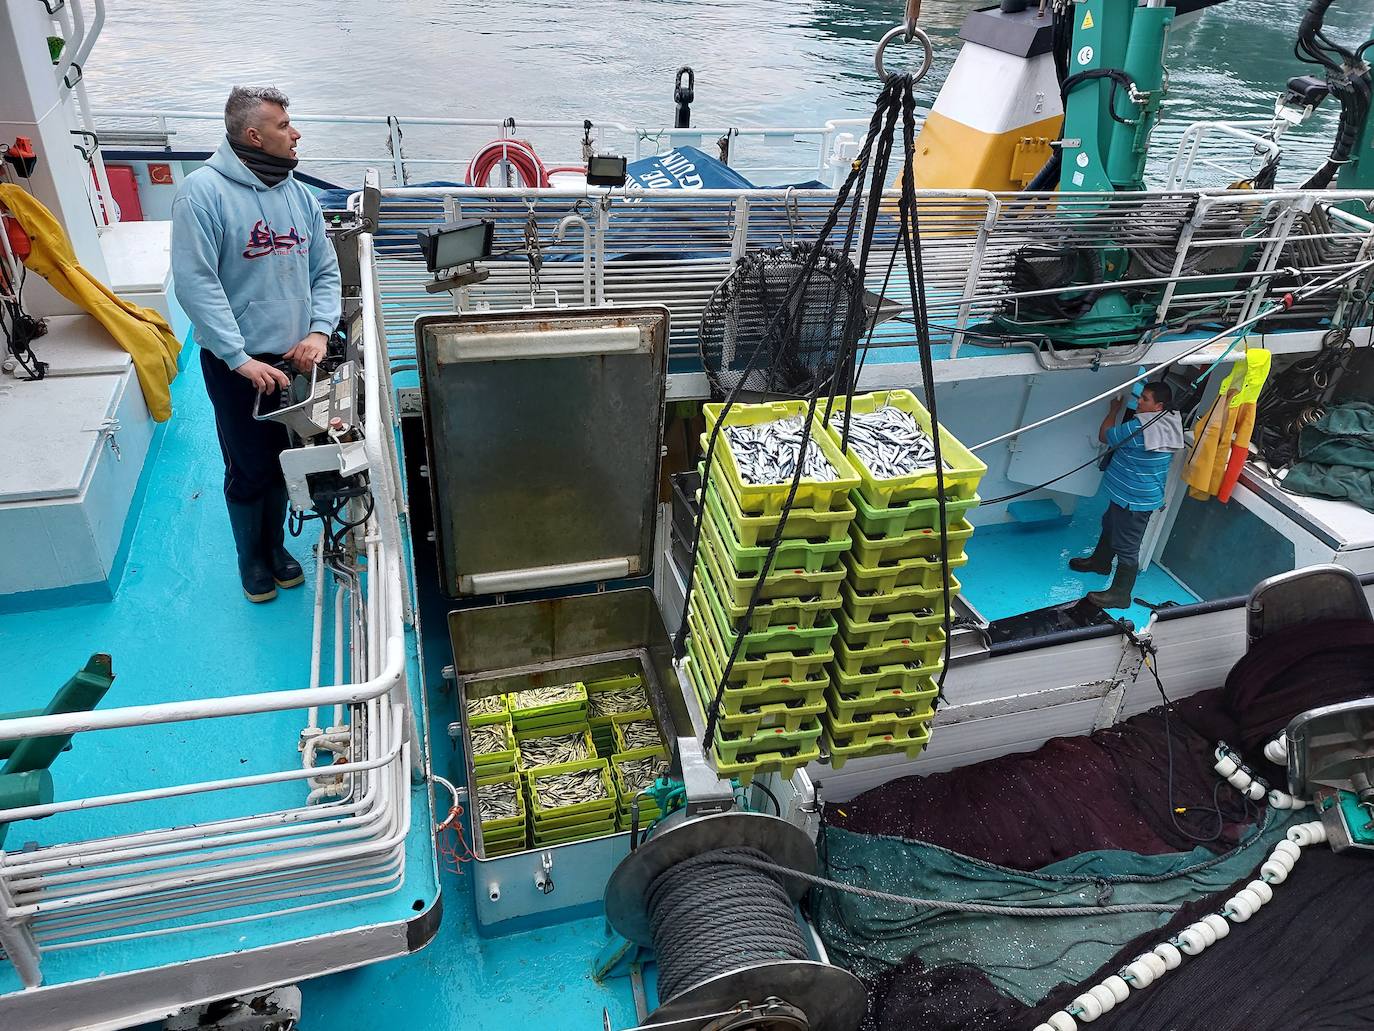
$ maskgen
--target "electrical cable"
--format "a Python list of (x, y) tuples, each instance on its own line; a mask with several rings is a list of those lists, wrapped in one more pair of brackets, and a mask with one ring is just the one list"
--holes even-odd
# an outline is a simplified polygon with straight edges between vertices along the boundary
[(753, 780), (752, 786), (763, 792), (771, 801), (774, 807), (775, 815), (781, 817), (781, 807), (777, 796), (764, 784), (759, 780)]

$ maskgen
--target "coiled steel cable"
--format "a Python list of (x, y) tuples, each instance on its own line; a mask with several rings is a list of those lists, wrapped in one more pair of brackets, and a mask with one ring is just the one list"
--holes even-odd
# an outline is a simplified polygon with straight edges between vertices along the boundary
[(658, 876), (648, 889), (647, 902), (658, 973), (659, 998), (667, 1000), (716, 976), (761, 963), (809, 959), (790, 897), (776, 873), (755, 864), (769, 864), (768, 856), (753, 847), (730, 847), (708, 852), (676, 864)]

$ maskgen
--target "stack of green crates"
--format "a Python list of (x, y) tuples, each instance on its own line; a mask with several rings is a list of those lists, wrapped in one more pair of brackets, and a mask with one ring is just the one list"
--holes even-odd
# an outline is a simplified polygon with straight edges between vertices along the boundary
[[(595, 758), (576, 762), (540, 767), (527, 771), (524, 776), (530, 820), (530, 839), (532, 847), (560, 844), (615, 832), (617, 828), (618, 795), (611, 777), (607, 760)], [(556, 782), (562, 775), (593, 772), (598, 788), (597, 797), (574, 801), (559, 798), (555, 792)]]
[(623, 766), (627, 764), (638, 764), (643, 760), (653, 760), (648, 765), (656, 770), (664, 768), (667, 762), (666, 748), (659, 746), (634, 749), (612, 755), (610, 761), (611, 774), (618, 800), (618, 823), (621, 830), (628, 830), (631, 826), (631, 805), (638, 795), (639, 825), (642, 830), (663, 814), (653, 796), (639, 793), (651, 785), (657, 777), (642, 781), (630, 782)]
[[(499, 774), (510, 774), (516, 771), (517, 754), (511, 719), (505, 697), (500, 695), (477, 699), (466, 698), (468, 738), (466, 745), (471, 758), (474, 771), (478, 779), (488, 778)], [(491, 740), (499, 735), (500, 739), (499, 747), (491, 747)]]
[[(835, 768), (854, 757), (899, 752), (915, 757), (927, 744), (936, 690), (933, 678), (943, 666), (946, 582), (951, 600), (961, 589), (955, 571), (968, 562), (965, 547), (974, 530), (966, 515), (978, 504), (977, 487), (987, 467), (941, 426), (941, 447), (947, 467), (944, 474), (947, 561), (942, 560), (938, 484), (935, 470), (882, 479), (874, 476), (851, 446), (846, 455), (860, 478), (850, 497), (855, 509), (851, 548), (844, 560), (847, 575), (843, 585), (825, 721), (827, 747)], [(932, 425), (929, 415), (910, 391), (893, 390), (852, 397), (851, 412), (864, 415), (886, 405), (907, 411), (928, 434)], [(845, 401), (839, 398), (827, 432), (838, 448)]]
[(534, 688), (510, 693), (505, 696), (514, 730), (518, 733), (542, 730), (548, 734), (568, 733), (588, 727), (587, 691), (582, 683), (563, 684), (557, 688), (569, 696), (565, 700), (546, 702), (537, 700), (540, 691), (550, 689)]
[[(483, 855), (488, 859), (521, 851), (528, 847), (528, 821), (521, 776), (512, 772), (490, 776), (477, 775), (476, 787), (478, 798), (474, 807), (474, 818), (479, 821)], [(498, 784), (508, 784), (515, 788), (516, 815), (484, 821), (480, 819), (481, 809), (481, 794), (483, 789)]]
[[(702, 528), (688, 614), (690, 635), (684, 667), (705, 711), (710, 706), (736, 641), (743, 637), (725, 689), (711, 750), (719, 774), (749, 783), (756, 774), (776, 772), (789, 777), (799, 767), (818, 758), (827, 687), (846, 572), (843, 560), (851, 545), (849, 533), (855, 511), (847, 496), (859, 485), (859, 476), (817, 422), (813, 440), (838, 474), (836, 481), (801, 481), (784, 527), (780, 515), (792, 484), (746, 484), (723, 432), (718, 440), (712, 467), (702, 489)], [(754, 425), (806, 414), (804, 401), (733, 406), (725, 417), (726, 425)], [(748, 604), (762, 573), (761, 601), (746, 623)], [(707, 434), (721, 415), (721, 405), (706, 405)], [(772, 540), (782, 540), (770, 569), (763, 570)]]
[(649, 699), (641, 674), (633, 673), (617, 677), (585, 682), (590, 729), (598, 756), (609, 756), (616, 750), (612, 726), (613, 717), (628, 712), (639, 718), (653, 719)]

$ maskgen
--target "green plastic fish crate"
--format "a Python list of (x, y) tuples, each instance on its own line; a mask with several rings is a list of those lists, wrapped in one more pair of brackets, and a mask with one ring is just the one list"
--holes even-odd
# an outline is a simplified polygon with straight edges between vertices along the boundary
[(513, 692), (505, 695), (513, 724), (517, 732), (527, 727), (538, 728), (563, 724), (585, 724), (587, 720), (586, 687), (580, 683), (557, 686), (572, 688), (577, 697), (566, 701), (543, 704), (521, 702), (521, 695), (527, 692)]
[[(585, 742), (589, 752), (589, 759), (593, 760), (600, 757), (588, 727), (584, 724), (571, 730), (552, 734), (540, 729), (526, 731), (516, 730), (514, 734), (518, 749), (520, 743), (550, 737), (563, 737), (572, 734), (580, 735)], [(522, 752), (517, 758), (517, 770), (523, 774), (538, 770), (541, 776), (547, 769), (566, 764), (528, 765), (529, 757)]]
[[(842, 586), (843, 616), (852, 623), (867, 623), (883, 616), (898, 613), (918, 613), (922, 610), (928, 610), (931, 615), (942, 615), (944, 611), (944, 598), (941, 585), (937, 583), (934, 587), (912, 586), (897, 588), (887, 592), (860, 593), (848, 582)], [(958, 579), (950, 574), (950, 593), (951, 599), (961, 591), (961, 585)]]
[(921, 737), (903, 739), (880, 737), (873, 738), (860, 745), (825, 737), (825, 747), (830, 756), (830, 764), (833, 769), (839, 770), (851, 759), (902, 753), (909, 759), (917, 758), (929, 742), (929, 730), (928, 725)]
[[(856, 562), (852, 556), (845, 556), (849, 582), (858, 592), (888, 593), (900, 587), (915, 586), (929, 590), (939, 588), (946, 573), (946, 565), (938, 558), (915, 557), (877, 566), (865, 566)], [(947, 565), (953, 581), (952, 571), (966, 564), (970, 556), (966, 554), (957, 559), (951, 558)]]
[(867, 673), (851, 674), (837, 668), (833, 669), (833, 688), (840, 698), (855, 702), (875, 699), (886, 693), (895, 692), (899, 695), (907, 695), (935, 689), (932, 679), (943, 668), (943, 659), (937, 657), (936, 661), (924, 664), (895, 663), (871, 668)]
[[(632, 750), (632, 746), (624, 738), (624, 726), (628, 723), (647, 723), (653, 725), (658, 744), (662, 745), (661, 731), (651, 711), (646, 710), (636, 713), (617, 714), (612, 718), (613, 755)], [(637, 747), (652, 747), (650, 746), (633, 746)]]
[(852, 745), (863, 744), (880, 737), (895, 741), (903, 741), (920, 737), (933, 715), (928, 704), (919, 709), (884, 712), (851, 713), (852, 719), (847, 719), (833, 711), (828, 711), (825, 721), (826, 729), (832, 741), (838, 741)]
[[(577, 762), (546, 766), (523, 774), (528, 790), (532, 829), (536, 832), (553, 828), (562, 828), (577, 822), (591, 823), (613, 817), (616, 803), (615, 787), (611, 779), (607, 759), (590, 759)], [(540, 782), (562, 774), (580, 772), (584, 770), (598, 770), (605, 797), (587, 801), (560, 805), (545, 804), (545, 799), (540, 792)]]
[[(764, 630), (743, 634), (743, 644), (738, 655), (745, 658), (777, 652), (809, 653), (819, 650), (828, 650), (837, 630), (837, 622), (834, 616), (827, 613), (809, 628), (786, 624), (768, 627)], [(703, 605), (716, 624), (721, 641), (727, 652), (735, 647), (736, 638), (742, 636), (730, 628), (729, 621), (709, 578), (704, 578), (693, 585), (692, 593), (693, 605)]]
[(729, 619), (730, 628), (736, 631), (740, 629), (747, 613), (750, 632), (760, 632), (776, 625), (793, 625), (804, 628), (814, 627), (821, 614), (838, 610), (841, 604), (839, 594), (829, 598), (783, 598), (760, 602), (749, 615), (747, 603), (740, 606), (721, 598), (720, 585), (726, 580), (719, 558), (707, 539), (703, 538), (702, 545), (699, 549), (696, 577), (710, 579), (717, 589), (716, 597)]
[(510, 722), (510, 717), (505, 695), (500, 694), (489, 696), (481, 701), (495, 704), (499, 706), (499, 712), (474, 714), (470, 707), (471, 702), (464, 694), (465, 704), (469, 706), (465, 715), (468, 726), (472, 727), (484, 725), (494, 722)]
[(837, 669), (844, 673), (855, 675), (884, 666), (907, 663), (922, 665), (939, 661), (943, 655), (945, 636), (942, 628), (934, 628), (926, 640), (889, 642), (874, 648), (850, 649), (843, 640), (837, 641), (835, 648), (835, 664)]
[[(824, 668), (834, 657), (833, 648), (810, 654), (781, 653), (752, 658), (738, 657), (732, 666), (729, 681), (732, 685), (758, 686), (785, 678), (799, 683), (822, 673)], [(723, 649), (712, 618), (696, 611), (694, 606), (689, 606), (689, 625), (694, 635), (709, 643), (719, 657), (722, 669), (728, 658), (728, 653)]]
[[(858, 490), (873, 508), (884, 508), (917, 498), (935, 498), (939, 488), (935, 469), (884, 479), (875, 477), (851, 447), (846, 454), (861, 480)], [(975, 499), (981, 478), (988, 468), (943, 425), (939, 428), (942, 456), (948, 467), (944, 472), (945, 495), (949, 499)], [(911, 414), (920, 428), (929, 436), (931, 429), (930, 415), (911, 392), (906, 390), (889, 390), (854, 396), (848, 403), (849, 410), (857, 414), (868, 414), (882, 407), (893, 407)], [(846, 398), (836, 399), (827, 434), (838, 448), (841, 438)]]
[[(823, 667), (803, 680), (784, 677), (773, 679), (756, 686), (727, 685), (722, 706), (723, 712), (739, 715), (757, 710), (760, 706), (781, 702), (811, 705), (822, 699), (830, 678)], [(708, 641), (704, 647), (700, 647), (695, 636), (688, 636), (688, 656), (695, 656), (696, 670), (704, 686), (711, 688), (712, 696), (719, 683), (726, 656)]]
[[(490, 841), (499, 841), (508, 840), (517, 833), (523, 843), (528, 814), (524, 803), (524, 794), (522, 780), (519, 774), (509, 773), (496, 776), (478, 776), (475, 782), (479, 793), (482, 787), (497, 784), (512, 784), (516, 789), (516, 800), (518, 811), (516, 816), (480, 822), (480, 829), (484, 845)], [(472, 803), (474, 817), (480, 815), (480, 806), (475, 798)]]
[(604, 715), (596, 715), (596, 695), (612, 691), (638, 688), (644, 703), (640, 708), (632, 711), (646, 711), (649, 706), (649, 698), (641, 676), (637, 674), (629, 674), (624, 676), (585, 682), (584, 686), (588, 696), (588, 723), (599, 756), (603, 757), (610, 754), (613, 749), (613, 737), (611, 727), (612, 714)]
[[(823, 670), (800, 682), (787, 677), (768, 680), (756, 686), (727, 685), (722, 703), (722, 711), (731, 714), (741, 714), (774, 702), (800, 700), (805, 704), (812, 704), (822, 696), (830, 683), (829, 675)], [(702, 643), (695, 634), (687, 639), (687, 651), (699, 670), (705, 670), (713, 693), (719, 681), (719, 664), (709, 646)]]
[(746, 738), (733, 739), (718, 726), (711, 750), (711, 756), (718, 774), (723, 777), (738, 779), (742, 785), (750, 784), (754, 776), (775, 772), (788, 779), (800, 768), (819, 759), (822, 728), (819, 719), (805, 730), (790, 734), (783, 731), (764, 731)]
[(840, 620), (840, 635), (850, 649), (867, 649), (901, 641), (924, 641), (930, 634), (931, 630), (942, 625), (944, 618), (943, 614), (918, 615), (913, 613), (899, 613), (879, 617), (867, 622), (856, 622), (843, 615)]
[[(823, 694), (819, 700), (800, 698), (768, 703), (734, 712), (726, 712), (724, 699), (717, 722), (732, 734), (751, 736), (765, 730), (780, 728), (786, 731), (802, 730), (811, 721), (825, 713), (827, 707)], [(718, 680), (712, 679), (709, 684), (704, 681), (690, 655), (684, 658), (684, 667), (701, 703), (703, 713), (709, 711), (715, 692)]]
[(621, 819), (623, 828), (628, 828), (631, 805), (639, 795), (640, 826), (644, 826), (661, 815), (661, 810), (652, 796), (644, 795), (627, 787), (620, 768), (620, 763), (636, 761), (647, 758), (658, 758), (666, 767), (667, 759), (667, 752), (662, 746), (630, 750), (612, 755), (610, 759), (611, 774), (617, 793), (618, 807), (618, 815)]
[(829, 712), (838, 720), (851, 721), (858, 715), (870, 713), (900, 713), (907, 710), (915, 714), (933, 715), (933, 703), (938, 690), (928, 674), (917, 678), (918, 687), (908, 690), (896, 687), (875, 691), (865, 696), (846, 696), (833, 686), (825, 693)]
[[(877, 540), (919, 529), (936, 529), (940, 524), (939, 501), (935, 498), (914, 499), (884, 508), (872, 507), (859, 491), (854, 491), (850, 498), (856, 509), (855, 524), (869, 540)], [(981, 499), (975, 495), (971, 498), (946, 500), (945, 511), (947, 523), (952, 524), (967, 518), (969, 512), (979, 504)]]
[[(856, 564), (870, 567), (918, 556), (939, 558), (941, 552), (941, 535), (939, 530), (927, 528), (911, 530), (904, 534), (871, 540), (856, 528), (852, 530), (853, 546), (851, 554)], [(946, 536), (946, 546), (949, 559), (954, 560), (963, 557), (966, 543), (973, 536), (974, 528), (966, 519), (951, 524)]]
[[(764, 586), (760, 596), (761, 601), (785, 598), (818, 599), (833, 599), (838, 597), (840, 584), (846, 578), (846, 569), (840, 568), (811, 572), (801, 569), (777, 569), (763, 578)], [(716, 582), (722, 598), (731, 604), (742, 608), (747, 606), (759, 579), (757, 575), (739, 573), (722, 557), (725, 553), (724, 546), (719, 539), (719, 532), (708, 518), (703, 524), (703, 542), (715, 552), (716, 563), (714, 569), (718, 577)]]
[[(780, 514), (752, 515), (743, 513), (732, 487), (713, 472), (707, 490), (715, 490), (736, 540), (744, 547), (763, 546), (778, 538), (780, 528), (783, 541), (801, 539), (817, 543), (841, 541), (846, 538), (855, 513), (854, 505), (848, 499), (831, 509), (823, 511), (794, 504), (784, 526)], [(704, 464), (698, 463), (697, 470), (699, 476), (704, 475)]]
[[(756, 576), (763, 569), (771, 544), (745, 546), (736, 538), (715, 486), (710, 484), (706, 492), (707, 516), (717, 531), (716, 539), (723, 545), (724, 551), (721, 558), (728, 561), (738, 573)], [(779, 544), (770, 570), (801, 569), (812, 573), (839, 566), (840, 557), (852, 544), (847, 536), (838, 540), (813, 543), (805, 539), (785, 539)]]
[(579, 825), (550, 831), (537, 831), (532, 834), (533, 847), (552, 846), (618, 833), (618, 820), (613, 815), (611, 818), (592, 824)]
[[(502, 773), (513, 773), (518, 759), (517, 743), (507, 716), (504, 720), (495, 720), (481, 726), (499, 726), (503, 728), (507, 747), (499, 751), (477, 754), (472, 750), (471, 741), (467, 743), (475, 773), (480, 778)], [(469, 731), (477, 728), (470, 724)]]
[[(860, 486), (860, 476), (823, 428), (818, 415), (812, 418), (812, 439), (838, 475), (834, 481), (799, 480), (793, 504), (825, 511), (848, 506), (848, 492)], [(741, 512), (749, 514), (775, 514), (780, 512), (791, 491), (791, 481), (775, 484), (746, 484), (723, 429), (713, 455), (713, 465), (722, 469), (739, 502)], [(724, 417), (724, 426), (759, 425), (797, 416), (805, 417), (808, 407), (806, 401), (775, 401), (757, 404), (733, 405)], [(719, 404), (707, 404), (702, 407), (708, 429), (701, 442), (704, 454), (708, 444), (710, 433), (724, 406)]]
[(513, 839), (494, 845), (488, 845), (484, 843), (483, 850), (485, 858), (490, 859), (514, 854), (525, 850), (528, 846), (526, 837), (522, 835), (519, 839)]

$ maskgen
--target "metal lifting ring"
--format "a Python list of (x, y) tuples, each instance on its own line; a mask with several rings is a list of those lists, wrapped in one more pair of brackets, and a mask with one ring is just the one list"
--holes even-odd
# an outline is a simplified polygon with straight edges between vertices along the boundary
[(933, 46), (929, 37), (921, 28), (910, 26), (910, 36), (908, 36), (908, 25), (898, 25), (886, 33), (879, 42), (875, 54), (875, 69), (880, 80), (887, 81), (891, 75), (884, 69), (883, 58), (886, 47), (899, 37), (908, 42), (914, 39), (920, 42), (924, 51), (923, 60), (919, 70), (912, 74), (913, 83), (920, 82), (929, 72), (933, 63)]

